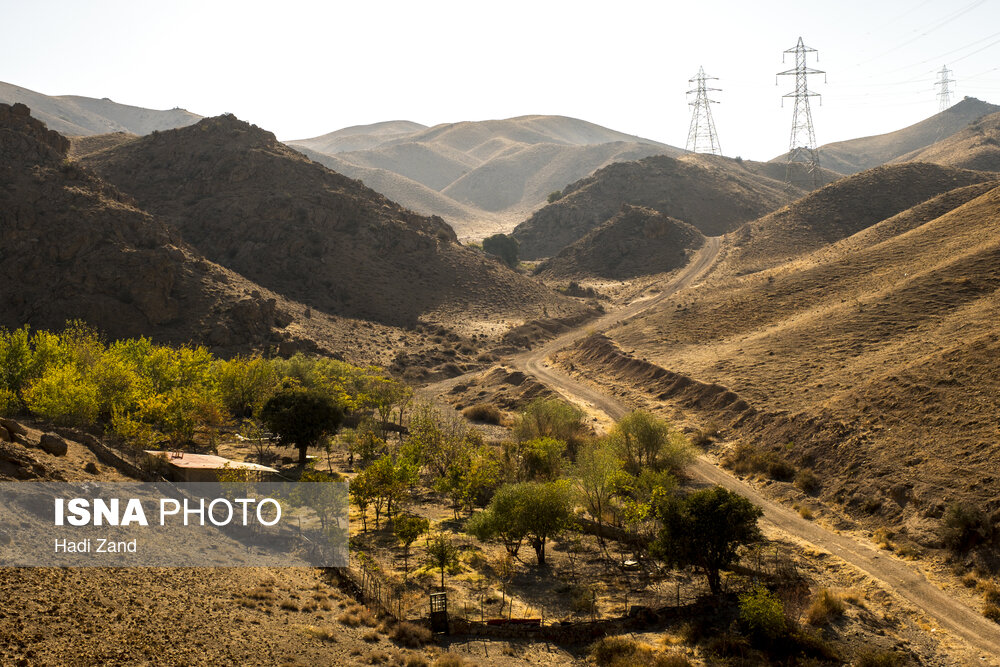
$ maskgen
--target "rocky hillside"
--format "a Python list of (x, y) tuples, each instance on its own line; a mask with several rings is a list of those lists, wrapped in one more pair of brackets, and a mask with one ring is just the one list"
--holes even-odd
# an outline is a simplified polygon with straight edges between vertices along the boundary
[(611, 165), (564, 188), (560, 199), (543, 207), (514, 229), (513, 234), (521, 244), (521, 254), (526, 260), (553, 256), (619, 212), (623, 204), (647, 207), (692, 225), (707, 237), (726, 233), (791, 201), (804, 193), (761, 173), (757, 167), (726, 158), (690, 154), (681, 158), (657, 156)]
[(918, 163), (909, 163), (875, 168), (837, 181), (779, 210), (745, 225), (736, 232), (732, 248), (726, 258), (726, 266), (734, 273), (751, 273), (786, 262), (797, 256), (844, 238), (945, 192), (976, 183), (995, 180), (996, 174)]
[(161, 111), (120, 104), (106, 98), (100, 99), (77, 96), (49, 96), (0, 81), (0, 102), (10, 104), (20, 103), (29, 107), (33, 117), (45, 123), (48, 128), (68, 136), (83, 136), (119, 132), (142, 134), (189, 125), (198, 121), (202, 117), (180, 108)]
[(576, 316), (582, 309), (575, 302), (555, 294), (536, 281), (511, 271), (490, 257), (458, 245), (453, 230), (439, 218), (417, 215), (352, 179), (333, 172), (277, 141), (272, 134), (230, 116), (205, 119), (192, 126), (147, 136), (85, 157), (82, 162), (131, 196), (205, 256), (278, 293), (328, 313), (409, 327), (422, 320), (450, 324), (460, 320), (467, 329), (492, 330), (535, 317)]
[[(819, 148), (821, 166), (845, 174), (852, 174), (897, 160), (902, 156), (918, 151), (962, 131), (971, 123), (984, 116), (1000, 111), (1000, 107), (974, 98), (966, 98), (950, 108), (913, 125), (894, 132), (827, 144)], [(784, 162), (786, 156), (779, 156), (771, 162)], [(952, 166), (968, 166), (956, 164)]]
[(527, 116), (509, 119), (445, 124), (427, 128), (403, 120), (345, 129), (316, 138), (291, 141), (290, 145), (336, 171), (360, 179), (388, 197), (418, 212), (443, 216), (463, 238), (484, 236), (500, 229), (507, 230), (544, 202), (549, 194), (607, 164), (658, 154), (680, 155), (684, 151), (576, 119), (556, 116)]
[(17, 328), (26, 323), (36, 328), (61, 328), (68, 319), (82, 319), (115, 338), (145, 335), (172, 342), (201, 341), (217, 346), (221, 351), (278, 345), (291, 318), (272, 295), (263, 294), (256, 285), (200, 257), (152, 215), (136, 206), (133, 200), (66, 158), (69, 141), (31, 116), (26, 106), (0, 104), (0, 171), (5, 187), (0, 192), (0, 315), (0, 327)]
[(538, 266), (537, 273), (546, 279), (583, 278), (593, 277), (620, 280), (670, 271), (687, 264), (689, 253), (701, 247), (704, 242), (704, 236), (690, 225), (648, 208), (634, 207), (626, 204), (618, 214)]
[(896, 162), (917, 161), (928, 162), (961, 168), (991, 171), (1000, 171), (1000, 112), (980, 118), (968, 125), (965, 129), (922, 149), (906, 154), (895, 160)]

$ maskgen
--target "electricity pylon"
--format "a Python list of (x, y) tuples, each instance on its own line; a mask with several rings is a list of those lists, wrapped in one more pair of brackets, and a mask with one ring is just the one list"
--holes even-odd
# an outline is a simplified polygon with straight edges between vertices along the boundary
[(691, 122), (686, 146), (687, 150), (697, 153), (708, 153), (716, 155), (722, 155), (711, 111), (710, 104), (719, 102), (708, 99), (708, 91), (718, 91), (722, 89), (706, 87), (706, 80), (718, 80), (717, 77), (706, 76), (703, 67), (699, 67), (698, 73), (688, 81), (696, 86), (687, 92), (688, 95), (695, 94), (695, 101), (687, 103), (692, 107)]
[[(796, 46), (783, 52), (783, 63), (787, 54), (794, 54), (796, 65), (794, 69), (779, 72), (777, 76), (788, 75), (795, 75), (795, 91), (782, 96), (782, 107), (784, 98), (794, 98), (793, 119), (786, 170), (786, 182), (790, 183), (803, 181), (811, 184), (814, 189), (819, 187), (820, 164), (810, 106), (809, 98), (820, 94), (808, 91), (808, 74), (825, 74), (825, 72), (807, 67), (807, 53), (816, 53), (816, 49), (805, 46), (800, 36)], [(804, 164), (805, 176), (800, 178), (795, 172), (794, 163)]]
[(946, 66), (943, 66), (939, 73), (940, 77), (934, 86), (941, 86), (941, 90), (937, 94), (939, 101), (939, 111), (944, 111), (951, 107), (951, 92), (949, 86), (950, 83), (955, 83), (955, 79), (949, 78), (952, 73)]

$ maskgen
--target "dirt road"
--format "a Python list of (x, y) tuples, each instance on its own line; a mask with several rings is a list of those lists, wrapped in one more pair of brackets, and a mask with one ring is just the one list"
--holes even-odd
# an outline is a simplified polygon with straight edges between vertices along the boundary
[[(734, 477), (701, 457), (691, 468), (691, 474), (710, 483), (721, 485), (744, 496), (763, 509), (765, 520), (777, 528), (836, 556), (883, 583), (938, 622), (941, 626), (983, 652), (982, 659), (1000, 665), (1000, 626), (986, 619), (977, 611), (950, 596), (933, 584), (912, 565), (900, 560), (865, 541), (835, 533), (802, 518), (798, 514), (763, 496), (752, 486)], [(603, 331), (657, 304), (679, 290), (695, 284), (713, 264), (721, 248), (721, 237), (712, 237), (683, 271), (666, 285), (657, 297), (635, 302), (584, 327), (564, 334), (537, 349), (513, 357), (512, 364), (572, 400), (584, 402), (615, 420), (623, 416), (629, 411), (621, 402), (592, 386), (581, 383), (547, 362), (549, 356), (594, 331)]]

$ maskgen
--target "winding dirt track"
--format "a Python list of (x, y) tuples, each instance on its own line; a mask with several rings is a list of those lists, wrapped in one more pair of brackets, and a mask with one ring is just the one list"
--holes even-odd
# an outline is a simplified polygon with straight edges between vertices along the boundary
[[(721, 485), (744, 496), (763, 509), (765, 521), (784, 531), (840, 558), (885, 584), (935, 620), (944, 628), (968, 641), (970, 645), (984, 652), (981, 658), (1000, 665), (1000, 626), (984, 618), (980, 613), (952, 597), (927, 580), (925, 576), (912, 566), (878, 549), (871, 543), (835, 533), (802, 518), (798, 514), (763, 496), (752, 486), (736, 478), (703, 458), (699, 458), (689, 472), (709, 483)], [(546, 361), (549, 356), (594, 331), (604, 331), (626, 319), (656, 305), (678, 291), (692, 285), (706, 274), (718, 256), (722, 237), (710, 237), (689, 265), (663, 288), (662, 292), (654, 298), (639, 301), (577, 329), (566, 333), (538, 348), (515, 356), (512, 364), (568, 398), (587, 403), (616, 420), (629, 411), (620, 401), (567, 375)]]

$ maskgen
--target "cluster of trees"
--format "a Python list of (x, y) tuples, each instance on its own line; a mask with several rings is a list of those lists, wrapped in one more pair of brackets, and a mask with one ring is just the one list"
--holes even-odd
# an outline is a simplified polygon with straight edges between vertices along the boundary
[[(430, 525), (404, 512), (413, 486), (433, 488), (451, 500), (456, 518), (467, 512), (466, 532), (480, 540), (501, 543), (511, 558), (518, 558), (522, 545), (531, 545), (538, 565), (544, 566), (547, 543), (577, 522), (576, 508), (581, 508), (603, 536), (607, 527), (669, 566), (695, 567), (704, 573), (713, 592), (719, 591), (720, 571), (734, 562), (739, 545), (758, 540), (757, 519), (761, 512), (746, 500), (719, 487), (683, 496), (678, 489), (677, 477), (696, 455), (687, 438), (650, 413), (637, 411), (625, 417), (604, 437), (594, 438), (580, 410), (558, 399), (539, 399), (514, 418), (512, 442), (492, 446), (457, 418), (447, 418), (426, 404), (412, 408), (407, 435), (385, 441), (376, 434), (353, 434), (362, 468), (349, 487), (353, 504), (360, 510), (365, 531), (369, 511), (374, 510), (376, 529), (384, 516), (392, 519), (394, 533), (407, 552), (414, 539), (430, 530)], [(443, 536), (436, 536), (434, 544), (444, 559)]]
[(106, 342), (97, 332), (80, 322), (71, 322), (62, 332), (32, 331), (26, 326), (14, 331), (0, 330), (0, 415), (30, 414), (61, 425), (104, 427), (137, 450), (167, 445), (176, 449), (192, 444), (198, 434), (203, 444), (213, 445), (220, 429), (240, 420), (257, 419), (256, 439), (263, 442), (260, 420), (287, 443), (298, 446), (303, 462), (306, 448), (320, 442), (348, 417), (380, 433), (400, 428), (413, 391), (375, 368), (362, 368), (331, 359), (297, 355), (289, 359), (265, 358), (259, 355), (239, 356), (228, 360), (215, 357), (205, 347), (159, 345), (146, 338)]

